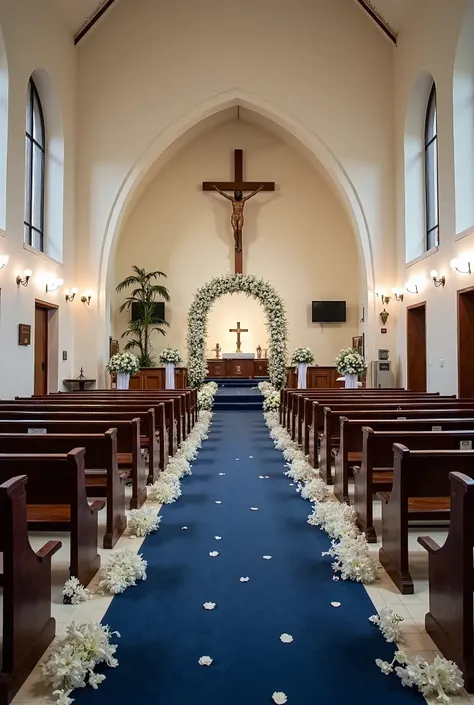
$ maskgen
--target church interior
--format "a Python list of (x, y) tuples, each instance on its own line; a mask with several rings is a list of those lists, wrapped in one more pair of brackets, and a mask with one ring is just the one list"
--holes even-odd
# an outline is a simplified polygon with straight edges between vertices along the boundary
[(192, 698), (196, 705), (294, 705), (355, 703), (474, 705), (474, 598), (474, 0), (242, 0), (237, 6), (211, 0), (0, 0), (0, 705), (116, 705), (120, 703), (180, 705)]

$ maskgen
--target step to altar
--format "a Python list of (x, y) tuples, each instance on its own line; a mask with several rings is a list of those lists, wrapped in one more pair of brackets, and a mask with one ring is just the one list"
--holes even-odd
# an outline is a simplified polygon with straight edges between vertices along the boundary
[(268, 382), (270, 381), (269, 377), (240, 378), (231, 378), (211, 377), (207, 377), (204, 382), (213, 382), (217, 383), (219, 387), (256, 387), (259, 383), (264, 381)]

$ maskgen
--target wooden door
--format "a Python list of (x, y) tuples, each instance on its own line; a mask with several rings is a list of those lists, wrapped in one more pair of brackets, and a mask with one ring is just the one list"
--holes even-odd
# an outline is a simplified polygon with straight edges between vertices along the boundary
[(458, 291), (458, 392), (459, 396), (474, 397), (474, 368), (473, 364), (474, 356), (474, 287)]
[(48, 309), (37, 305), (35, 307), (35, 324), (34, 343), (35, 347), (34, 366), (34, 395), (40, 394), (43, 395), (47, 393), (48, 365)]
[(426, 392), (427, 384), (427, 365), (426, 342), (426, 303), (425, 302), (407, 308), (407, 389), (414, 391)]

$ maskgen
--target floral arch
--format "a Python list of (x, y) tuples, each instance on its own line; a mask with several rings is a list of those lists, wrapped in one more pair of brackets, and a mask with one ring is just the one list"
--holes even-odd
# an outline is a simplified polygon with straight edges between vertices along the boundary
[(286, 381), (287, 333), (287, 324), (285, 308), (283, 301), (271, 284), (253, 275), (235, 274), (228, 274), (214, 278), (198, 290), (189, 311), (187, 340), (188, 354), (188, 375), (189, 385), (194, 388), (200, 387), (203, 383), (207, 373), (205, 350), (207, 335), (208, 314), (216, 299), (224, 295), (242, 292), (258, 300), (265, 310), (270, 343), (269, 368), (270, 379), (274, 386), (279, 389), (283, 387)]

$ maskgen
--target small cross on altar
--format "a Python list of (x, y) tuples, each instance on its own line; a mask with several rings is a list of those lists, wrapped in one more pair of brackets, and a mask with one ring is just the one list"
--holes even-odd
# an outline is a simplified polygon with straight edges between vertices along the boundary
[(237, 328), (235, 329), (229, 329), (229, 332), (236, 332), (237, 334), (236, 353), (240, 353), (241, 351), (241, 341), (240, 334), (243, 332), (248, 332), (248, 329), (242, 329), (240, 326), (240, 322), (237, 322)]
[[(243, 228), (243, 210), (245, 202), (259, 191), (275, 191), (275, 182), (245, 182), (243, 179), (243, 149), (234, 149), (234, 181), (226, 182), (202, 182), (202, 191), (217, 191), (228, 199), (232, 201), (233, 209), (231, 221), (236, 239), (235, 254), (235, 273), (243, 273), (242, 226)], [(243, 197), (241, 192), (251, 191), (252, 193), (248, 196)], [(234, 197), (227, 195), (224, 191), (234, 191)], [(237, 197), (240, 191), (240, 198)]]

